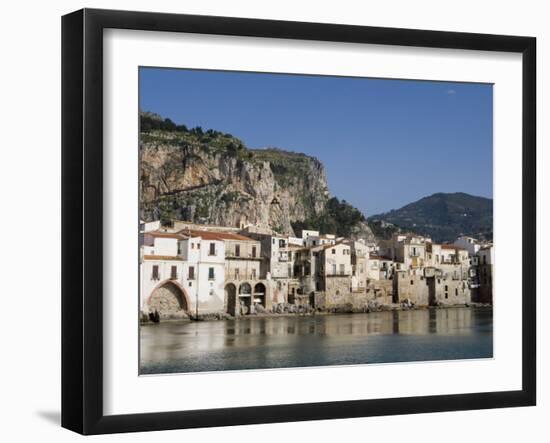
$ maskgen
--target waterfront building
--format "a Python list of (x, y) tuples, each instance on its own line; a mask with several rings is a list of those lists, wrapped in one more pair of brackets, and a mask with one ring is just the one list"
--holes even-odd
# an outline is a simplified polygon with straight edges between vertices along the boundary
[(141, 311), (146, 314), (157, 311), (161, 318), (178, 318), (190, 315), (218, 313), (224, 310), (224, 243), (215, 238), (204, 238), (200, 235), (187, 234), (158, 231), (150, 231), (142, 234), (142, 242), (140, 258)]
[(369, 254), (366, 266), (367, 266), (367, 280), (388, 280), (392, 279), (393, 273), (397, 270), (403, 268), (403, 263), (398, 262), (388, 257), (373, 254)]
[(284, 236), (258, 233), (248, 232), (244, 234), (261, 242), (261, 251), (260, 274), (265, 277), (271, 287), (272, 299), (272, 303), (289, 303), (289, 298), (293, 298), (300, 284), (293, 277), (294, 261), (293, 250), (300, 249), (302, 246), (295, 246), (290, 244), (289, 237)]
[(354, 293), (361, 293), (366, 291), (368, 276), (367, 270), (369, 254), (367, 244), (363, 241), (349, 240), (345, 242), (350, 245), (351, 251), (351, 264), (352, 268), (351, 285), (351, 291)]
[(318, 281), (317, 280), (318, 290), (324, 292), (324, 306), (340, 305), (344, 304), (347, 296), (351, 293), (351, 279), (352, 275), (351, 254), (351, 246), (342, 242), (341, 243), (322, 245), (319, 254), (319, 261), (320, 265)]
[(192, 302), (185, 290), (183, 281), (184, 265), (183, 259), (178, 253), (178, 243), (186, 238), (178, 234), (158, 231), (150, 231), (140, 234), (140, 270), (139, 274), (140, 290), (140, 312), (147, 317), (151, 313), (158, 312), (161, 318), (172, 318), (185, 317), (193, 307)]
[(311, 230), (304, 230), (301, 238), (278, 234), (255, 226), (247, 226), (245, 230), (177, 221), (162, 225), (158, 222), (140, 223), (140, 305), (143, 315), (157, 311), (161, 318), (180, 318), (190, 316), (228, 313), (233, 316), (269, 311), (273, 308), (282, 309), (282, 304), (307, 305), (316, 309), (363, 309), (373, 302), (380, 305), (410, 303), (417, 305), (463, 305), (473, 301), (492, 302), (493, 248), (491, 244), (474, 248), (472, 237), (461, 236), (452, 244), (436, 244), (429, 237), (408, 233), (398, 233), (374, 246), (363, 240), (345, 239)]
[(210, 229), (200, 230), (192, 230), (184, 229), (179, 233), (219, 240), (224, 243), (225, 293), (223, 311), (235, 316), (253, 313), (257, 304), (266, 309), (271, 307), (271, 298), (266, 278), (261, 272), (261, 242), (250, 237), (232, 232), (215, 231)]

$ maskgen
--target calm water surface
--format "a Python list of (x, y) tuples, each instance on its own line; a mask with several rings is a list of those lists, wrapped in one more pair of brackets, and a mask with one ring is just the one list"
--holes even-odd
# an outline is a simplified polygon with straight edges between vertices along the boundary
[(480, 358), (491, 358), (493, 354), (492, 325), (492, 310), (487, 308), (451, 308), (410, 311), (380, 312), (376, 313), (304, 317), (249, 318), (224, 321), (165, 323), (141, 326), (140, 330), (141, 344), (141, 373), (146, 374), (316, 366)]

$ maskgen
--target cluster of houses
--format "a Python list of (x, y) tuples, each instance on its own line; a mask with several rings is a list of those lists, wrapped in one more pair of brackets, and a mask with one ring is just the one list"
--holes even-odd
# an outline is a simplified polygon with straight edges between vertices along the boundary
[(165, 226), (156, 221), (140, 224), (140, 306), (143, 317), (179, 318), (221, 315), (239, 316), (267, 312), (277, 312), (294, 307), (309, 311), (363, 311), (372, 306), (406, 305), (410, 306), (463, 305), (473, 302), (492, 303), (493, 246), (489, 243), (483, 244), (470, 237), (461, 236), (452, 244), (436, 244), (429, 238), (410, 233), (397, 233), (389, 240), (381, 240), (375, 245), (362, 240), (352, 240), (305, 229), (299, 237), (285, 236), (253, 226), (238, 228), (202, 225), (176, 220)]

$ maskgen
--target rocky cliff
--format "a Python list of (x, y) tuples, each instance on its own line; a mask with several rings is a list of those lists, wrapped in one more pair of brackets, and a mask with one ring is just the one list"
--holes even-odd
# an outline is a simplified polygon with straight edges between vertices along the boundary
[[(318, 221), (327, 217), (329, 202), (336, 200), (330, 198), (325, 171), (321, 161), (303, 154), (285, 151), (273, 148), (253, 150), (247, 149), (240, 140), (230, 135), (211, 130), (205, 132), (200, 128), (188, 129), (184, 126), (177, 126), (152, 114), (142, 114), (140, 142), (140, 217), (147, 221), (157, 219), (178, 219), (196, 222), (237, 227), (247, 223), (293, 235), (295, 228), (318, 228)], [(372, 235), (361, 213), (344, 229), (356, 236), (368, 237)]]

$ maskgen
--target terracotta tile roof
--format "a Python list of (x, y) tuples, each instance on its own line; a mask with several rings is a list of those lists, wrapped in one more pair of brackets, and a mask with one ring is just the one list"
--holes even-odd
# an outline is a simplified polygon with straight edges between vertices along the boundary
[(152, 255), (144, 255), (143, 259), (144, 258), (146, 260), (163, 260), (178, 261), (182, 261), (184, 260), (180, 257), (174, 256)]
[(179, 239), (182, 240), (187, 238), (187, 237), (179, 233), (172, 233), (160, 231), (147, 231), (149, 232), (144, 232), (144, 235), (150, 235), (154, 237), (167, 238)]
[(450, 244), (441, 244), (441, 249), (456, 250), (465, 250), (465, 248), (464, 248)]
[(253, 239), (239, 234), (227, 232), (213, 231), (201, 230), (185, 229), (178, 232), (179, 234), (186, 235), (194, 237), (200, 237), (206, 240), (229, 240), (252, 241), (258, 241)]

